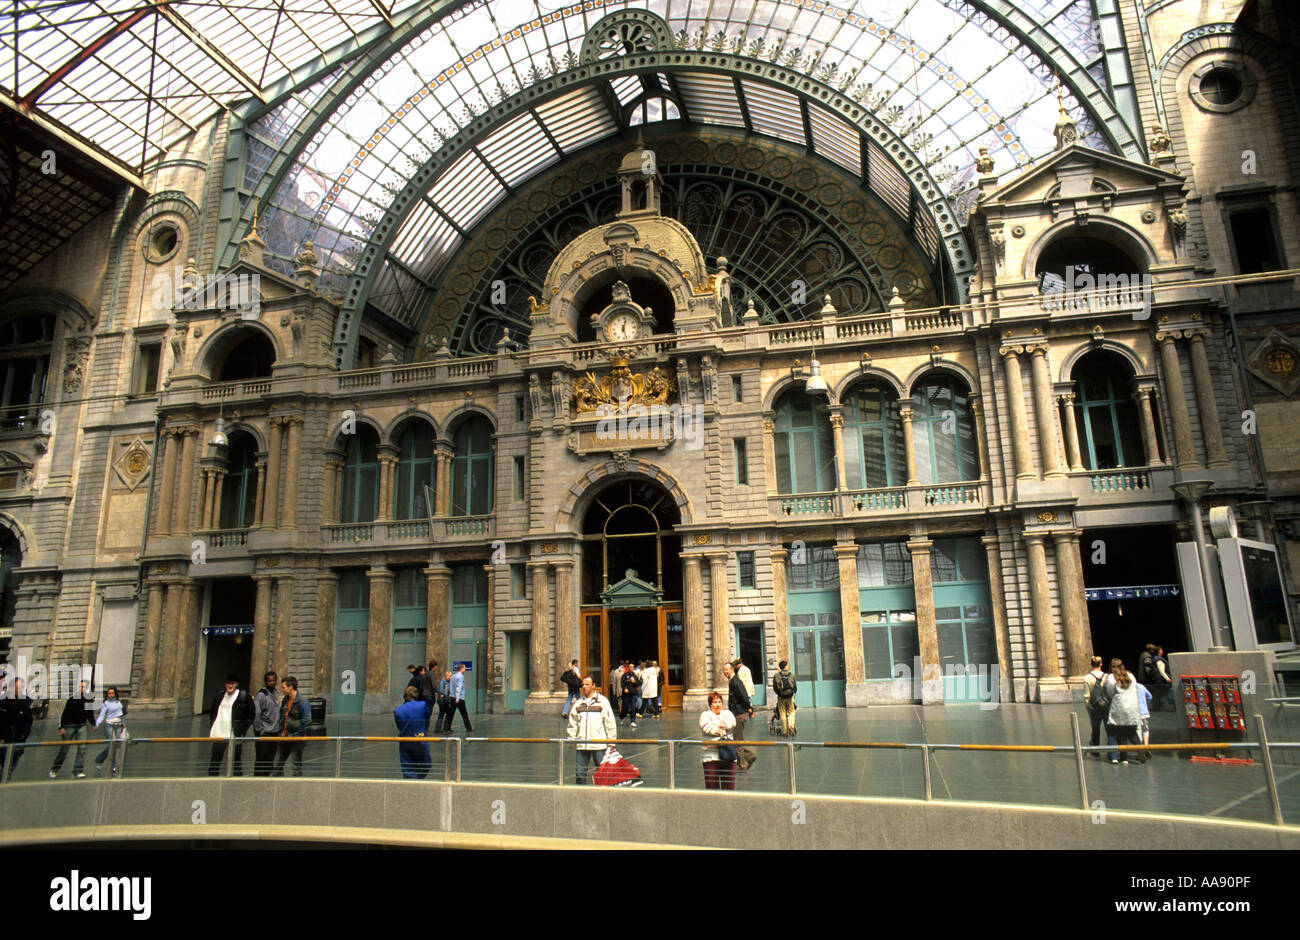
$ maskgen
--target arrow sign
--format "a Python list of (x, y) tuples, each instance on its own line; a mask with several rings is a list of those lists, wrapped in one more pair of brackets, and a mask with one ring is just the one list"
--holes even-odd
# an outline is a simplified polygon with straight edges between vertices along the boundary
[(1086, 589), (1085, 595), (1087, 601), (1138, 599), (1176, 597), (1181, 593), (1178, 584), (1164, 584), (1160, 585), (1126, 586)]

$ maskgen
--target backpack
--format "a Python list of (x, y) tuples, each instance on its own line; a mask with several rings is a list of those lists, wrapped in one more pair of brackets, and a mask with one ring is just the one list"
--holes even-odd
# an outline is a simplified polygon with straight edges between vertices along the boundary
[(794, 693), (794, 687), (791, 674), (784, 672), (778, 672), (774, 679), (774, 690), (779, 698), (790, 698)]
[(1092, 686), (1088, 694), (1087, 706), (1090, 711), (1108, 712), (1111, 701), (1111, 696), (1105, 688), (1106, 675), (1104, 674)]

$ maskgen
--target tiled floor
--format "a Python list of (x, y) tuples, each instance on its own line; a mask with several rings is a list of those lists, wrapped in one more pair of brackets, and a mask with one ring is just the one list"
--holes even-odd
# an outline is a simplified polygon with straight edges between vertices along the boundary
[[(921, 750), (827, 748), (819, 743), (841, 741), (946, 744), (1072, 744), (1071, 707), (1007, 704), (987, 711), (973, 705), (881, 706), (864, 709), (800, 709), (796, 748), (761, 747), (756, 765), (738, 777), (737, 789), (758, 792), (790, 792), (790, 757), (794, 758), (797, 793), (919, 798), (925, 796)], [(1195, 763), (1159, 752), (1148, 763), (1113, 766), (1106, 759), (1085, 758), (1088, 801), (1094, 809), (1147, 811), (1271, 821), (1263, 765), (1256, 751), (1253, 767)], [(942, 750), (930, 752), (932, 798), (1081, 806), (1076, 760), (1073, 752), (994, 752)], [(552, 719), (514, 715), (476, 715), (473, 736), (460, 735), (462, 781), (556, 783), (563, 753), (565, 786), (573, 783), (575, 753), (556, 744), (489, 743), (476, 737), (563, 738), (565, 725), (558, 715)], [(208, 773), (208, 744), (158, 744), (137, 740), (152, 736), (206, 735), (204, 718), (173, 721), (130, 721), (133, 742), (127, 760), (127, 776), (188, 776)], [(619, 722), (620, 752), (640, 770), (647, 787), (669, 786), (669, 738), (699, 741), (697, 716), (678, 713), (639, 722), (635, 730)], [(396, 743), (357, 742), (307, 744), (305, 774), (332, 777), (337, 759), (344, 777), (397, 778)], [(1300, 749), (1275, 753), (1274, 763), (1285, 820), (1300, 823)], [(673, 746), (677, 788), (703, 788), (698, 746), (684, 742)], [(393, 735), (392, 720), (381, 717), (327, 719), (331, 735)], [(1262, 703), (1272, 742), (1300, 740), (1300, 709), (1277, 710)], [(13, 779), (45, 780), (54, 751), (43, 747), (25, 755)], [(431, 740), (432, 780), (453, 773), (455, 741)], [(1163, 711), (1152, 716), (1152, 743), (1178, 741), (1175, 712)], [(770, 741), (765, 711), (747, 727), (753, 740)], [(39, 723), (31, 741), (57, 739), (54, 721)], [(93, 775), (93, 759), (103, 742), (93, 739), (87, 753), (88, 772)], [(252, 773), (252, 743), (245, 748), (245, 770)], [(1077, 709), (1086, 744), (1087, 720), (1080, 705)], [(59, 776), (71, 777), (71, 754)]]

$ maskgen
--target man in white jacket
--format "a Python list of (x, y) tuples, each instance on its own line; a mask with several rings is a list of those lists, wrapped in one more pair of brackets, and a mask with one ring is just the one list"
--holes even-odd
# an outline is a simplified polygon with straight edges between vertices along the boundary
[(604, 740), (613, 741), (617, 735), (617, 724), (610, 701), (597, 691), (591, 675), (582, 679), (581, 698), (569, 709), (568, 738), (577, 742), (575, 778), (578, 785), (585, 784), (589, 766), (594, 765), (598, 767), (607, 749), (612, 748), (613, 744), (592, 743)]

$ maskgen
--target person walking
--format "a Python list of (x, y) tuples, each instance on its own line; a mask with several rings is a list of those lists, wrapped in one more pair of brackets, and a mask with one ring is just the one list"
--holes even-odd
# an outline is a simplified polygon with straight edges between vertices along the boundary
[(661, 672), (656, 661), (651, 660), (643, 670), (642, 676), (643, 682), (642, 693), (646, 710), (646, 714), (658, 720), (661, 716), (660, 690)]
[(450, 679), (449, 704), (447, 713), (445, 731), (450, 734), (457, 711), (462, 716), (466, 733), (473, 733), (473, 728), (468, 717), (465, 702), (465, 663), (460, 663)]
[(741, 657), (737, 657), (732, 664), (736, 674), (740, 679), (746, 690), (747, 695), (752, 703), (755, 693), (755, 688), (750, 669), (743, 662)]
[[(728, 696), (727, 709), (735, 719), (734, 738), (737, 742), (745, 740), (744, 728), (747, 721), (754, 713), (751, 702), (742, 681), (730, 663), (725, 663), (723, 667), (724, 678), (728, 681)], [(753, 749), (742, 745), (736, 745), (738, 770), (744, 773), (756, 761), (756, 754)]]
[(606, 697), (599, 693), (591, 675), (582, 679), (579, 699), (569, 710), (567, 734), (568, 739), (576, 742), (575, 782), (579, 785), (585, 785), (589, 769), (599, 766), (605, 753), (614, 747), (613, 743), (605, 744), (596, 742), (605, 741), (612, 742), (617, 736), (617, 725), (612, 705)]
[(1162, 648), (1154, 644), (1147, 644), (1140, 658), (1137, 673), (1138, 680), (1150, 690), (1153, 698), (1152, 709), (1161, 709), (1167, 700), (1171, 700), (1172, 682), (1168, 669), (1168, 661), (1164, 656)]
[(280, 721), (280, 697), (277, 691), (279, 681), (275, 671), (268, 671), (264, 677), (264, 686), (254, 695), (254, 705), (255, 713), (252, 730), (257, 737), (254, 747), (255, 753), (254, 776), (269, 776), (274, 766), (281, 726)]
[(621, 697), (622, 705), (619, 716), (620, 720), (631, 717), (631, 728), (636, 729), (636, 707), (638, 691), (640, 684), (640, 680), (632, 667), (631, 663), (625, 663), (623, 672), (620, 678), (621, 686)]
[(272, 776), (284, 776), (283, 770), (292, 758), (294, 765), (293, 776), (302, 777), (302, 765), (305, 742), (293, 740), (305, 736), (311, 720), (310, 702), (298, 693), (298, 680), (292, 676), (286, 676), (281, 684), (280, 726), (277, 754)]
[[(701, 750), (702, 762), (706, 789), (716, 789), (735, 790), (736, 749), (729, 744), (704, 744)], [(708, 695), (708, 709), (701, 713), (699, 722), (705, 741), (722, 742), (731, 740), (736, 723), (734, 715), (723, 707), (723, 698), (720, 692), (714, 691)]]
[[(87, 708), (88, 697), (86, 681), (80, 681), (78, 692), (67, 699), (60, 718), (59, 729), (60, 738), (65, 741), (82, 740), (75, 748), (75, 756), (73, 766), (73, 774), (75, 778), (84, 778), (85, 751), (87, 747), (83, 735), (88, 736), (88, 729), (94, 725), (93, 711)], [(49, 774), (49, 778), (56, 778), (72, 746), (62, 746), (57, 749)]]
[(795, 702), (795, 697), (797, 690), (797, 682), (788, 668), (788, 661), (783, 660), (778, 663), (778, 671), (774, 673), (772, 682), (773, 690), (777, 698), (776, 710), (782, 725), (783, 733), (788, 736), (795, 734), (795, 713), (797, 709)]
[[(110, 686), (105, 689), (103, 702), (98, 712), (95, 723), (96, 728), (102, 727), (105, 740), (105, 747), (95, 758), (97, 776), (102, 773), (102, 765), (109, 755), (115, 742), (124, 740), (126, 736), (126, 727), (124, 721), (124, 706), (118, 698), (116, 686)], [(115, 752), (109, 775), (117, 773), (118, 756)]]
[[(1105, 699), (1104, 684), (1105, 674), (1102, 669), (1103, 661), (1101, 656), (1092, 656), (1091, 661), (1091, 669), (1084, 677), (1084, 697), (1091, 730), (1089, 746), (1096, 747), (1100, 745), (1101, 730), (1106, 721), (1109, 704)], [(1100, 759), (1100, 752), (1090, 752), (1090, 756)]]
[[(208, 776), (218, 776), (221, 771), (221, 763), (233, 738), (244, 738), (256, 718), (256, 710), (252, 700), (245, 691), (238, 688), (238, 676), (232, 673), (226, 677), (224, 692), (218, 692), (210, 704), (209, 715), (212, 720), (209, 738), (221, 739), (212, 745)], [(235, 743), (232, 772), (232, 776), (242, 776), (243, 740)]]
[[(432, 673), (424, 665), (416, 667), (414, 675), (414, 684), (407, 686), (415, 688), (419, 700), (428, 705), (428, 717), (432, 716), (438, 697)], [(427, 735), (428, 729), (428, 719), (423, 730)], [(434, 666), (435, 662), (430, 662), (430, 668)]]
[(618, 708), (620, 704), (621, 696), (621, 679), (623, 671), (623, 663), (618, 663), (611, 670), (609, 677), (609, 686), (610, 692), (609, 699), (613, 707)]
[[(432, 706), (422, 698), (417, 687), (408, 685), (404, 691), (404, 702), (393, 710), (398, 737), (409, 738), (425, 738)], [(431, 767), (431, 755), (429, 745), (427, 741), (403, 741), (399, 743), (399, 761), (403, 777), (407, 779), (425, 779)]]
[(568, 695), (562, 710), (562, 719), (568, 720), (571, 706), (579, 697), (581, 693), (581, 679), (578, 668), (578, 660), (573, 658), (568, 669), (562, 673), (561, 680), (568, 690)]
[[(1143, 746), (1149, 746), (1149, 733), (1150, 711), (1153, 706), (1152, 702), (1153, 696), (1151, 692), (1140, 683), (1137, 683), (1137, 694), (1139, 709), (1139, 720), (1137, 736)], [(1151, 758), (1151, 751), (1147, 750), (1143, 752), (1143, 762)]]
[(8, 773), (11, 778), (27, 748), (9, 746), (26, 742), (33, 728), (34, 718), (31, 699), (27, 696), (25, 680), (17, 676), (11, 685), (0, 692), (3, 699), (0, 703), (0, 741), (4, 742), (0, 749), (0, 767), (4, 766), (5, 754), (11, 750)]
[[(1107, 718), (1108, 743), (1113, 747), (1117, 745), (1140, 745), (1136, 735), (1140, 714), (1138, 699), (1138, 684), (1132, 675), (1128, 673), (1122, 661), (1117, 658), (1111, 661), (1111, 673), (1104, 678), (1105, 689), (1111, 695)], [(1108, 754), (1111, 764), (1128, 764), (1127, 753), (1113, 750)]]
[(441, 734), (445, 728), (449, 728), (451, 717), (450, 713), (451, 703), (451, 686), (452, 672), (445, 672), (443, 677), (438, 684), (438, 717), (434, 727)]

